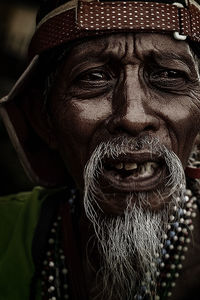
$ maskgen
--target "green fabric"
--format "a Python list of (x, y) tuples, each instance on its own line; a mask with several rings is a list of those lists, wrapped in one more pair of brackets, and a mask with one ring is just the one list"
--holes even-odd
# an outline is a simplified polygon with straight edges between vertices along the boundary
[[(49, 194), (45, 189), (38, 187), (31, 192), (26, 192), (16, 195), (12, 195), (0, 198), (0, 300), (29, 300), (29, 294), (31, 279), (34, 273), (34, 266), (31, 253), (32, 242), (35, 229), (36, 228), (40, 212), (41, 206), (44, 201)], [(40, 299), (39, 294), (37, 299)]]

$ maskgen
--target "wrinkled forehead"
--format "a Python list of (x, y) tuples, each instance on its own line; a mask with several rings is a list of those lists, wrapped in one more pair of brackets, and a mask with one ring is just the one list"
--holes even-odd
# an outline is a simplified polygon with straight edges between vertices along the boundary
[(82, 40), (77, 44), (72, 47), (69, 56), (68, 64), (71, 60), (72, 55), (73, 57), (73, 61), (81, 61), (85, 60), (90, 61), (91, 59), (106, 60), (113, 58), (117, 60), (128, 58), (136, 57), (139, 59), (143, 60), (148, 57), (155, 57), (159, 60), (170, 59), (176, 59), (185, 63), (192, 66), (197, 65), (197, 61), (191, 48), (186, 41), (178, 41), (174, 39), (170, 35), (166, 35), (153, 33), (140, 33), (136, 34), (132, 33), (121, 33), (117, 34), (112, 34), (96, 38), (86, 39), (88, 40)]

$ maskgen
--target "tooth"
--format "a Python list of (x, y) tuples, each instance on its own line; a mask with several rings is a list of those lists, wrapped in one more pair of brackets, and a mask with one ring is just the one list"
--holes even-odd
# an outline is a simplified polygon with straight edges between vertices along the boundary
[[(157, 164), (153, 162), (148, 162), (146, 163), (142, 165), (141, 164), (140, 171), (140, 176), (145, 177), (145, 176), (149, 176), (153, 175), (154, 171), (153, 165), (154, 167), (158, 165)], [(154, 165), (155, 164), (157, 165)]]
[(150, 174), (153, 174), (154, 170), (152, 167), (152, 163), (151, 162), (147, 162), (145, 166), (146, 168), (146, 172)]
[(159, 168), (157, 167), (159, 166), (158, 163), (154, 162), (150, 162), (153, 169)]
[(132, 170), (137, 169), (137, 164), (135, 163), (125, 163), (124, 166), (125, 170)]
[(123, 168), (123, 163), (119, 163), (115, 165), (115, 168), (120, 170), (121, 169)]
[(140, 175), (142, 176), (146, 175), (146, 166), (145, 165), (141, 165), (140, 167), (139, 174)]

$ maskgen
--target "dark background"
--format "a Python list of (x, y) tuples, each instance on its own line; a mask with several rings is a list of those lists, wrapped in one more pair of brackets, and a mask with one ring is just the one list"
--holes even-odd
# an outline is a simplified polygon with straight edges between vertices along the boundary
[[(20, 0), (16, 1), (6, 0), (0, 0), (0, 98), (6, 95), (25, 68), (27, 64), (27, 51), (28, 45), (35, 28), (35, 17), (39, 5), (39, 1), (29, 0)], [(9, 194), (32, 189), (33, 185), (29, 180), (23, 170), (20, 164), (16, 154), (9, 140), (7, 133), (1, 120), (0, 121), (0, 195)]]

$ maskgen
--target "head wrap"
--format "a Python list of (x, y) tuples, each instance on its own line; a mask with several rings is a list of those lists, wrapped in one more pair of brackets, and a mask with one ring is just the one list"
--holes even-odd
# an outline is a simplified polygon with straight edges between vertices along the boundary
[(94, 36), (118, 32), (152, 32), (168, 34), (172, 34), (175, 39), (184, 40), (188, 40), (196, 43), (200, 43), (200, 5), (199, 0), (179, 0), (177, 3), (171, 0), (131, 1), (78, 0), (62, 1), (56, 1), (48, 0), (42, 5), (38, 14), (36, 31), (30, 44), (29, 53), (30, 57), (41, 53), (46, 50), (70, 41), (85, 37)]

